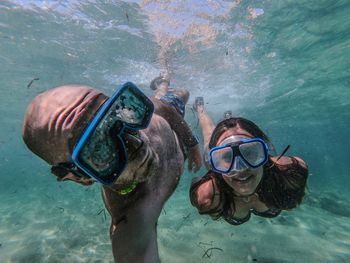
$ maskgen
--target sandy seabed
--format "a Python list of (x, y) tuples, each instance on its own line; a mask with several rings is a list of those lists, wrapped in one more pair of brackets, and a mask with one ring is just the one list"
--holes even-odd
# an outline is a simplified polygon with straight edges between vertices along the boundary
[[(299, 208), (284, 212), (278, 218), (268, 219), (252, 215), (250, 221), (240, 226), (232, 226), (224, 221), (213, 221), (207, 216), (200, 216), (190, 204), (188, 198), (188, 179), (182, 181), (174, 194), (165, 205), (158, 223), (158, 237), (159, 251), (162, 262), (178, 263), (215, 262), (260, 262), (268, 263), (301, 262), (350, 262), (350, 205), (349, 198), (334, 192), (309, 192), (304, 202)], [(70, 183), (57, 183), (49, 180), (44, 184), (38, 184), (34, 187), (25, 184), (20, 187), (8, 188), (0, 192), (0, 262), (24, 262), (28, 263), (53, 262), (113, 262), (110, 240), (108, 235), (110, 218), (103, 206), (98, 185), (86, 188)]]

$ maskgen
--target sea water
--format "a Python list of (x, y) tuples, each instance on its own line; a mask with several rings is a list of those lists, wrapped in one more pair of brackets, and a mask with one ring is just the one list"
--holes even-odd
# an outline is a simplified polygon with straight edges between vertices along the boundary
[[(21, 125), (27, 105), (38, 93), (59, 85), (77, 83), (93, 86), (110, 95), (117, 86), (127, 81), (135, 82), (148, 96), (152, 94), (148, 87), (152, 78), (167, 71), (171, 72), (172, 87), (186, 88), (192, 93), (185, 117), (194, 132), (201, 138), (197, 120), (191, 109), (195, 96), (203, 96), (206, 108), (216, 123), (221, 119), (224, 111), (232, 110), (234, 114), (253, 120), (269, 135), (279, 153), (290, 143), (291, 148), (288, 154), (302, 157), (309, 164), (310, 174), (307, 195), (302, 205), (273, 219), (252, 216), (250, 221), (240, 226), (234, 226), (199, 215), (190, 204), (188, 197), (189, 185), (194, 174), (185, 172), (176, 191), (165, 205), (158, 223), (158, 243), (161, 262), (350, 262), (350, 193), (349, 189), (350, 109), (350, 19), (350, 1), (303, 0), (227, 1), (221, 0), (157, 1), (153, 0), (133, 1), (76, 1), (2, 0), (0, 4), (0, 128), (0, 262), (112, 262), (111, 246), (108, 233), (110, 220), (101, 200), (99, 184), (86, 188), (70, 183), (58, 183), (50, 173), (48, 165), (28, 151), (21, 139)], [(206, 173), (203, 167), (197, 176)]]

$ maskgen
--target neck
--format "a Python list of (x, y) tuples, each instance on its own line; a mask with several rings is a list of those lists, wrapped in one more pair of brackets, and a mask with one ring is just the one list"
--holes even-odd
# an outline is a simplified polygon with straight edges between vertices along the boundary
[(258, 195), (255, 191), (254, 193), (247, 195), (236, 195), (234, 192), (235, 198), (236, 198), (246, 203), (248, 203), (253, 199), (251, 198), (258, 197)]

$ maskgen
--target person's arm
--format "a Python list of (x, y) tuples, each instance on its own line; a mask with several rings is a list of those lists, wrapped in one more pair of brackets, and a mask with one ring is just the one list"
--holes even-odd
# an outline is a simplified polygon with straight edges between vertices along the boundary
[(201, 166), (202, 162), (199, 145), (197, 138), (193, 134), (190, 128), (186, 122), (180, 114), (172, 107), (156, 98), (151, 98), (152, 101), (155, 107), (155, 113), (159, 115), (165, 119), (169, 124), (172, 129), (177, 135), (179, 139), (188, 151), (188, 157), (189, 167), (188, 167), (191, 172), (192, 168), (195, 172), (199, 170)]
[(146, 185), (144, 184), (139, 186), (135, 193), (131, 193), (130, 195), (122, 196), (117, 194), (106, 187), (103, 187), (102, 191), (102, 195), (106, 208), (111, 216), (110, 237), (112, 244), (112, 249), (115, 262), (121, 263), (138, 262), (160, 262), (158, 255), (156, 225), (159, 212), (159, 205), (153, 206), (154, 201), (149, 193)]
[(138, 180), (138, 184), (132, 192), (125, 194), (118, 193), (118, 188), (104, 186), (102, 189), (102, 195), (106, 208), (111, 216), (112, 222), (111, 221), (110, 234), (114, 258), (116, 263), (143, 262), (159, 263), (160, 261), (158, 254), (157, 239), (157, 221), (162, 210), (164, 204), (171, 195), (175, 189), (183, 172), (183, 165), (184, 161), (178, 141), (173, 131), (164, 118), (154, 114), (148, 127), (140, 132), (143, 140), (143, 147), (137, 152), (135, 157), (129, 159), (128, 165), (126, 169), (119, 179), (126, 181), (133, 180)]
[(163, 102), (157, 99), (153, 98), (151, 98), (152, 101), (155, 107), (155, 108), (154, 112), (162, 117), (168, 122), (170, 126), (175, 132), (185, 147), (192, 147), (198, 144), (198, 142), (196, 138), (192, 133), (191, 129), (183, 118), (174, 108)]

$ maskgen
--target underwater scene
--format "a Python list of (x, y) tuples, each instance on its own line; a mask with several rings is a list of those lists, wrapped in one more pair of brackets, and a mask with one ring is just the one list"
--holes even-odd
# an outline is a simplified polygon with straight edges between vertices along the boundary
[(102, 201), (100, 183), (87, 187), (70, 182), (58, 182), (50, 172), (50, 166), (27, 149), (22, 138), (22, 124), (27, 107), (36, 95), (51, 88), (67, 84), (82, 84), (94, 87), (110, 96), (118, 86), (128, 81), (135, 83), (147, 96), (154, 96), (149, 86), (151, 81), (161, 74), (169, 74), (172, 87), (185, 88), (190, 92), (185, 119), (200, 142), (203, 151), (202, 134), (192, 106), (196, 97), (203, 96), (206, 109), (216, 124), (222, 119), (225, 111), (231, 110), (234, 115), (250, 119), (265, 131), (279, 154), (290, 144), (287, 156), (299, 156), (308, 164), (309, 174), (306, 194), (301, 205), (274, 218), (265, 218), (254, 215), (245, 224), (234, 226), (223, 220), (213, 220), (207, 215), (200, 215), (188, 198), (192, 177), (204, 175), (207, 171), (204, 166), (196, 173), (185, 170), (175, 191), (165, 203), (157, 224), (158, 248), (161, 262), (178, 263), (215, 262), (256, 262), (260, 263), (315, 262), (350, 262), (350, 157), (346, 149), (350, 149), (350, 0), (258, 0), (130, 0), (126, 1), (68, 0), (1, 0), (0, 5), (0, 172), (0, 262), (114, 262), (109, 234), (111, 219)]

